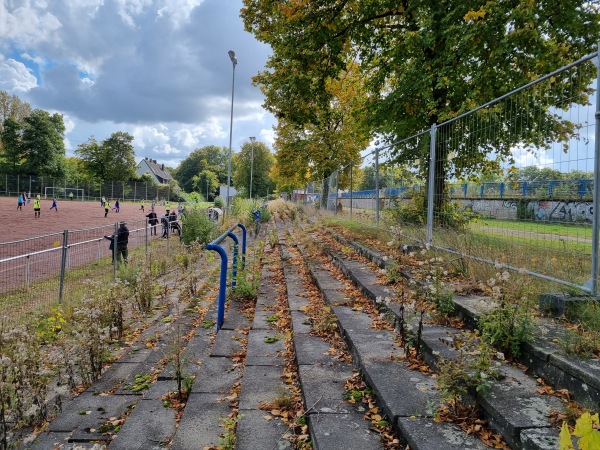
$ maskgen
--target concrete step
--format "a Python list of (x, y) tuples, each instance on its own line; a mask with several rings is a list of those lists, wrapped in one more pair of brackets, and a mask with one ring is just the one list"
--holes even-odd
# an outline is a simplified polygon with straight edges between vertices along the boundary
[[(556, 447), (558, 440), (558, 430), (552, 427), (549, 421), (550, 412), (554, 410), (559, 411), (563, 409), (561, 402), (556, 398), (536, 393), (537, 384), (533, 378), (505, 364), (502, 370), (510, 372), (509, 376), (505, 375), (499, 380), (491, 382), (491, 391), (486, 395), (477, 395), (476, 399), (490, 425), (503, 436), (509, 445), (514, 448), (526, 448), (547, 449)], [(458, 330), (449, 327), (427, 326), (422, 333), (426, 359), (435, 367), (435, 360), (439, 358), (449, 359), (456, 357), (456, 352), (444, 342)], [(372, 284), (372, 279), (364, 275), (364, 270), (357, 269), (357, 261), (349, 261), (340, 255), (335, 255), (334, 260), (344, 273), (350, 273), (354, 282), (358, 284), (362, 292), (371, 292), (366, 296), (372, 299), (381, 291), (381, 286)], [(545, 438), (536, 440), (530, 437), (541, 435)], [(505, 395), (508, 391), (516, 395)]]
[[(437, 449), (441, 448), (462, 449), (468, 448), (481, 449), (487, 448), (481, 441), (465, 433), (458, 427), (451, 424), (438, 423), (433, 420), (433, 414), (440, 394), (434, 389), (435, 382), (432, 378), (408, 368), (408, 364), (401, 360), (404, 351), (395, 343), (396, 337), (393, 332), (371, 328), (372, 318), (364, 312), (344, 305), (344, 298), (348, 296), (344, 291), (345, 283), (337, 279), (317, 261), (313, 259), (299, 247), (310, 273), (325, 299), (337, 317), (340, 328), (352, 353), (354, 367), (360, 371), (377, 396), (380, 407), (403, 443), (410, 445), (411, 449)], [(303, 381), (303, 390), (307, 389)], [(313, 436), (316, 441), (319, 436)]]

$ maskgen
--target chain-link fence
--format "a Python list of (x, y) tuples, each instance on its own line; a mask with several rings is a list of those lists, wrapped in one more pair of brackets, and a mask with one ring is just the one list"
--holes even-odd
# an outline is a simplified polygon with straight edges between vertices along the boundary
[(176, 195), (169, 184), (159, 184), (147, 182), (138, 182), (128, 181), (83, 182), (68, 183), (61, 179), (31, 175), (22, 175), (0, 174), (0, 195), (12, 196), (25, 195), (33, 198), (38, 194), (45, 198), (60, 198), (64, 199), (71, 198), (75, 200), (99, 200), (103, 197), (110, 199), (117, 199), (135, 201), (149, 201), (178, 200), (171, 196)]
[[(110, 250), (111, 242), (106, 236), (114, 236), (118, 230), (118, 223), (99, 227), (77, 230), (71, 230), (10, 242), (0, 243), (0, 314), (3, 322), (13, 325), (38, 314), (46, 314), (59, 305), (68, 305), (83, 297), (93, 283), (106, 283), (114, 281), (118, 267), (117, 255)], [(129, 265), (140, 266), (152, 261), (158, 256), (169, 254), (169, 249), (179, 237), (181, 233), (181, 222), (160, 223), (154, 228), (145, 221), (126, 221), (129, 234), (127, 247), (128, 251), (127, 260)], [(2, 314), (9, 310), (10, 314)]]
[[(592, 54), (497, 99), (441, 124), (372, 152), (335, 172), (345, 173), (335, 200), (337, 213), (368, 224), (389, 228), (409, 239), (466, 257), (516, 270), (596, 294), (598, 289), (598, 234), (600, 213), (594, 207), (600, 188), (600, 150), (598, 78), (590, 83), (598, 73), (598, 54)], [(296, 201), (325, 205), (314, 200), (326, 194), (316, 187), (326, 185), (325, 181), (318, 180), (293, 195)]]

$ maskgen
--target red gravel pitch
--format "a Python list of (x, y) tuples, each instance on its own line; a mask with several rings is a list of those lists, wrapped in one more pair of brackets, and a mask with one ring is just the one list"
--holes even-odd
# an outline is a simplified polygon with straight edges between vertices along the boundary
[[(34, 218), (33, 201), (23, 206), (22, 210), (17, 210), (17, 197), (0, 197), (0, 220), (7, 225), (4, 229), (0, 238), (0, 242), (7, 242), (68, 230), (77, 230), (113, 224), (121, 220), (130, 221), (143, 221), (150, 208), (150, 203), (145, 203), (145, 212), (140, 211), (140, 203), (126, 202), (121, 202), (120, 212), (109, 211), (108, 217), (104, 218), (104, 208), (100, 206), (100, 202), (90, 202), (78, 200), (58, 200), (58, 211), (51, 210), (52, 200), (41, 199), (41, 214), (39, 218)], [(159, 217), (165, 212), (164, 206), (157, 206), (155, 209)], [(111, 201), (111, 207), (115, 202)]]

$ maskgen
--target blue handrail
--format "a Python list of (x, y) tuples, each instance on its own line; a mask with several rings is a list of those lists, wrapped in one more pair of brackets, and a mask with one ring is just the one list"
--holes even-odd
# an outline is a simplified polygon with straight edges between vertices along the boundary
[(219, 286), (217, 322), (217, 332), (222, 326), (224, 321), (227, 281), (227, 273), (228, 259), (226, 251), (219, 245), (227, 236), (231, 237), (234, 241), (234, 245), (232, 271), (232, 281), (231, 283), (232, 289), (235, 288), (237, 272), (238, 242), (237, 236), (232, 231), (239, 226), (242, 230), (242, 269), (245, 265), (246, 239), (246, 227), (239, 223), (231, 227), (220, 236), (207, 245), (205, 249), (216, 251), (221, 257), (220, 281)]

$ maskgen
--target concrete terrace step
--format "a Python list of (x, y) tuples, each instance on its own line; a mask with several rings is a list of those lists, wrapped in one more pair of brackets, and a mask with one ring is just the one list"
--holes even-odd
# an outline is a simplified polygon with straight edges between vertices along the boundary
[[(293, 327), (293, 338), (303, 398), (307, 411), (308, 423), (314, 450), (325, 450), (337, 448), (363, 450), (379, 449), (383, 448), (378, 435), (369, 429), (369, 424), (355, 407), (344, 400), (345, 396), (344, 380), (353, 376), (352, 364), (339, 360), (328, 354), (329, 344), (319, 337), (310, 334), (312, 328), (304, 311), (308, 303), (302, 275), (299, 268), (292, 263), (293, 256), (288, 252), (283, 264), (288, 299)], [(284, 252), (288, 240), (280, 221), (278, 227), (280, 245)]]
[[(523, 345), (521, 362), (528, 367), (528, 373), (534, 376), (541, 377), (556, 389), (567, 389), (574, 400), (592, 409), (600, 410), (600, 359), (596, 358), (587, 359), (564, 354), (554, 339), (562, 336), (564, 329), (549, 319), (536, 318), (536, 339), (532, 342), (528, 342)], [(488, 310), (490, 300), (480, 296), (455, 296), (454, 300), (456, 314), (472, 329), (476, 329), (479, 316)], [(345, 238), (335, 233), (331, 233), (334, 238), (345, 245), (351, 246), (359, 253), (375, 263), (383, 267), (389, 261), (389, 257), (365, 246)], [(410, 273), (402, 270), (401, 274), (407, 278), (411, 277)]]
[(382, 409), (403, 443), (410, 445), (411, 449), (481, 449), (488, 448), (479, 440), (466, 434), (455, 425), (435, 422), (432, 416), (439, 398), (438, 391), (434, 390), (435, 382), (431, 377), (408, 368), (407, 363), (401, 360), (402, 351), (395, 342), (395, 333), (384, 330), (377, 330), (371, 327), (372, 318), (362, 311), (354, 310), (339, 301), (344, 298), (343, 283), (336, 279), (317, 261), (312, 259), (299, 247), (311, 273), (323, 296), (337, 317), (342, 331), (352, 353), (354, 366), (360, 370), (368, 383), (373, 388)]
[[(535, 388), (539, 387), (534, 379), (523, 372), (505, 364), (502, 368), (502, 378), (491, 383), (492, 387), (488, 395), (478, 395), (476, 400), (492, 427), (503, 436), (509, 445), (514, 448), (539, 449), (557, 448), (558, 443), (558, 430), (552, 427), (549, 421), (549, 415), (552, 410), (560, 411), (564, 408), (558, 399), (537, 393)], [(435, 369), (437, 358), (451, 359), (456, 357), (456, 351), (446, 342), (452, 339), (452, 335), (457, 333), (456, 329), (448, 327), (426, 325), (422, 335), (426, 359)], [(374, 275), (369, 275), (365, 267), (356, 261), (349, 260), (338, 254), (331, 254), (335, 263), (358, 287), (370, 299), (381, 297), (382, 286), (374, 284)]]

